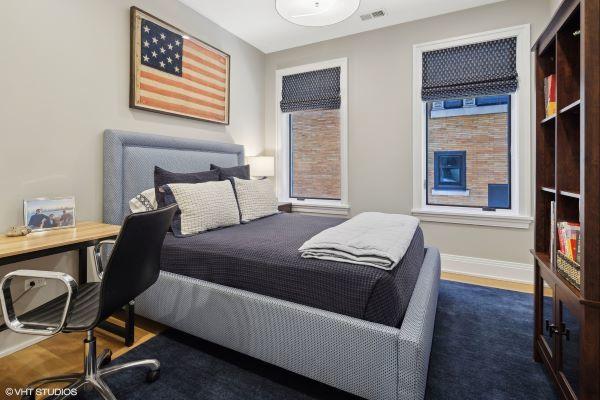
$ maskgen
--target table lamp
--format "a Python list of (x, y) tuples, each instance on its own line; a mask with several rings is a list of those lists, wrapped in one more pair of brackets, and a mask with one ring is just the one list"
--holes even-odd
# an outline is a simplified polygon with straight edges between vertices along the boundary
[(252, 177), (263, 178), (270, 177), (274, 176), (274, 156), (247, 156), (247, 162), (250, 166), (250, 173)]

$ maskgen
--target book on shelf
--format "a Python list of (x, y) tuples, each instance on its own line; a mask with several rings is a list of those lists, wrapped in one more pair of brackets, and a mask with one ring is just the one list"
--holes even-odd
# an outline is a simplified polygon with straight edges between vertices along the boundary
[(581, 250), (580, 237), (580, 224), (578, 223), (562, 221), (557, 224), (558, 241), (559, 251), (572, 260), (578, 263), (580, 262), (580, 254)]
[(557, 111), (556, 92), (556, 75), (552, 74), (544, 78), (544, 91), (545, 107), (545, 111), (546, 117), (555, 116)]

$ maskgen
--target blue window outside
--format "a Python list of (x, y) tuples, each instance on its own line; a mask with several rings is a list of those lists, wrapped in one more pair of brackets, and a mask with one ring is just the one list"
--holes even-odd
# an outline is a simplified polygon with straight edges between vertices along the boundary
[(443, 102), (444, 104), (444, 108), (446, 109), (450, 109), (459, 108), (463, 107), (463, 101), (462, 99), (458, 99), (456, 100), (447, 100)]
[(442, 102), (436, 102), (437, 107), (434, 109), (453, 109), (462, 108), (466, 106), (472, 106), (473, 101), (475, 106), (484, 106), (501, 105), (508, 104), (509, 100), (509, 95), (502, 95), (500, 96), (492, 96), (478, 97), (470, 99), (457, 99), (445, 100)]
[(474, 100), (477, 106), (498, 105), (508, 104), (509, 100), (509, 96), (508, 95), (505, 95), (501, 96), (496, 96), (478, 97)]
[(434, 151), (434, 189), (439, 190), (466, 190), (466, 151)]

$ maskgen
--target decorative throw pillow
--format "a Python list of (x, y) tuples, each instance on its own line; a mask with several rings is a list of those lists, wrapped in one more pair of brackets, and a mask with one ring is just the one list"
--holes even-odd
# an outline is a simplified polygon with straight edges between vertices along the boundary
[(219, 175), (218, 171), (208, 171), (188, 173), (177, 173), (166, 170), (155, 165), (154, 174), (155, 194), (158, 207), (163, 207), (166, 205), (163, 199), (164, 195), (159, 189), (164, 185), (178, 183), (200, 183), (219, 180)]
[(248, 165), (239, 166), (231, 167), (220, 167), (211, 163), (210, 168), (212, 170), (218, 171), (219, 175), (219, 180), (226, 180), (232, 178), (236, 178), (248, 180), (250, 179), (250, 166)]
[(242, 223), (244, 223), (263, 217), (278, 213), (278, 200), (275, 194), (273, 183), (269, 179), (255, 180), (244, 180), (236, 178), (232, 178), (240, 212), (240, 218)]
[(189, 236), (213, 229), (239, 224), (239, 211), (232, 186), (229, 181), (217, 181), (193, 184), (169, 184), (161, 187), (164, 191), (164, 198), (166, 205), (177, 203), (178, 209), (172, 223), (173, 234), (178, 237)]
[(129, 201), (130, 212), (135, 213), (156, 210), (157, 208), (157, 203), (155, 195), (155, 188), (144, 190)]

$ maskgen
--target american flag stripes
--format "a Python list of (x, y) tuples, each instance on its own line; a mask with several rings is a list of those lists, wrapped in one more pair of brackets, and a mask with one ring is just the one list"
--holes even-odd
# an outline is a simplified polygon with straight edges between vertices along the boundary
[(132, 96), (132, 107), (156, 111), (227, 124), (229, 120), (229, 56), (222, 52), (200, 41), (188, 36), (169, 25), (133, 7), (132, 12), (134, 78)]

